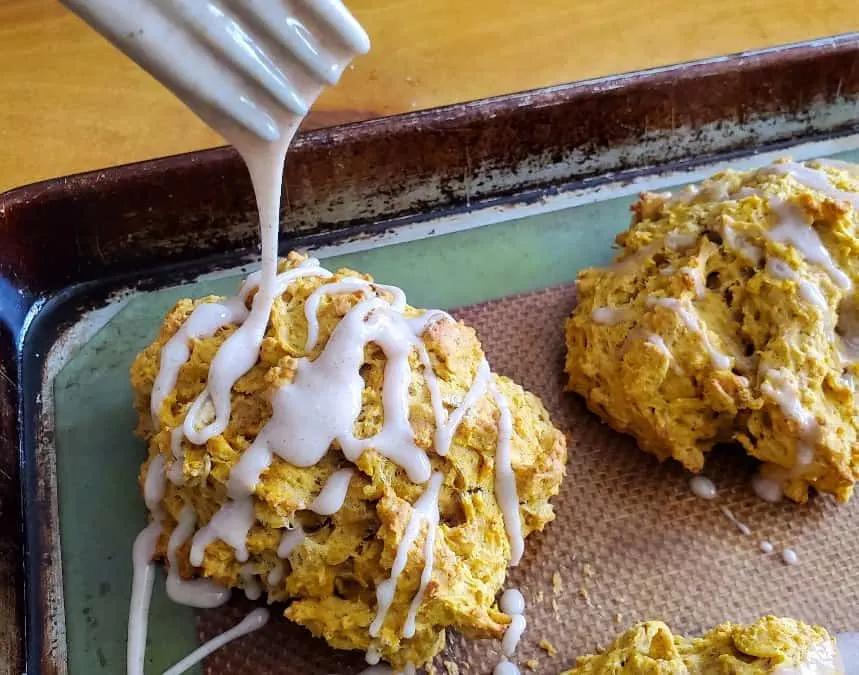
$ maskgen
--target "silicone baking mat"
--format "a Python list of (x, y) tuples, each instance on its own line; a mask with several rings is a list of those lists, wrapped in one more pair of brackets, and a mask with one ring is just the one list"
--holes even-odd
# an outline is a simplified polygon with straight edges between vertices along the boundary
[[(755, 464), (734, 447), (719, 448), (710, 455), (705, 471), (719, 487), (719, 499), (705, 502), (690, 494), (689, 475), (674, 461), (663, 464), (637, 449), (632, 439), (614, 432), (587, 410), (579, 397), (563, 392), (564, 320), (575, 304), (574, 286), (566, 285), (467, 307), (454, 314), (477, 329), (493, 370), (511, 377), (542, 398), (556, 423), (569, 438), (567, 477), (554, 503), (557, 516), (544, 532), (529, 536), (521, 566), (511, 569), (508, 585), (521, 589), (526, 599), (528, 626), (514, 659), (525, 673), (528, 660), (538, 673), (557, 674), (581, 655), (608, 644), (616, 634), (636, 620), (662, 619), (677, 631), (698, 632), (726, 620), (747, 622), (765, 614), (788, 615), (838, 631), (859, 627), (859, 498), (844, 506), (818, 494), (805, 507), (789, 503), (773, 505), (758, 500), (749, 486)], [(363, 654), (337, 652), (280, 616), (281, 607), (275, 607), (270, 625), (209, 657), (205, 671), (210, 675), (250, 671), (263, 674), (358, 673), (362, 668)], [(500, 658), (499, 643), (448, 636), (448, 646), (433, 665), (439, 672), (489, 674)], [(244, 600), (201, 614), (200, 639), (209, 639), (239, 621), (251, 606)], [(720, 509), (726, 507), (753, 531), (743, 536)], [(779, 552), (786, 546), (798, 551), (799, 565), (784, 565)], [(767, 556), (758, 548), (760, 539), (772, 542), (777, 549)]]

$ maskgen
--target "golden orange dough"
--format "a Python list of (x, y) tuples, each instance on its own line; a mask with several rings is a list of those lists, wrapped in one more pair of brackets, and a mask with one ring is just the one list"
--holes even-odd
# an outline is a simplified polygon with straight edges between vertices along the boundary
[[(764, 675), (782, 672), (801, 672), (810, 675), (837, 675), (843, 673), (834, 640), (824, 628), (808, 625), (794, 619), (765, 616), (751, 625), (723, 624), (696, 638), (674, 635), (665, 623), (657, 621), (639, 623), (617, 638), (611, 646), (601, 654), (580, 657), (573, 669), (564, 671), (563, 675)], [(803, 666), (810, 669), (799, 670)]]
[[(398, 466), (370, 449), (361, 456), (343, 508), (330, 518), (305, 510), (334, 471), (349, 464), (336, 446), (317, 465), (299, 469), (276, 457), (255, 490), (256, 522), (248, 537), (249, 562), (271, 601), (293, 600), (284, 614), (340, 649), (367, 649), (371, 643), (368, 628), (376, 613), (376, 584), (389, 577), (396, 550), (423, 486), (412, 483)], [(411, 549), (378, 643), (383, 658), (396, 667), (425, 663), (442, 649), (449, 626), (473, 638), (500, 638), (510, 620), (494, 603), (510, 559), (510, 547), (493, 488), (498, 410), (488, 394), (464, 418), (445, 458), (429, 452), (433, 470), (444, 474), (432, 577), (418, 614), (415, 638), (402, 640), (400, 633), (423, 569), (423, 546), (426, 524)], [(183, 486), (168, 483), (164, 506), (168, 516), (158, 549), (161, 557), (184, 502), (194, 505), (200, 528), (226, 500), (226, 482), (232, 468), (271, 416), (270, 392), (292, 381), (298, 358), (318, 356), (341, 317), (362, 298), (358, 293), (324, 296), (319, 308), (320, 340), (310, 354), (303, 352), (308, 330), (303, 303), (317, 286), (359, 273), (340, 269), (331, 280), (308, 277), (298, 279), (276, 300), (258, 363), (235, 384), (232, 395), (232, 414), (228, 428), (201, 448), (184, 440)], [(513, 420), (512, 460), (519, 496), (523, 535), (541, 529), (555, 517), (549, 498), (557, 493), (565, 470), (566, 444), (539, 399), (505, 377), (493, 375), (497, 387), (508, 400)], [(181, 368), (175, 389), (167, 396), (159, 415), (160, 431), (154, 432), (150, 417), (150, 396), (162, 348), (198, 303), (216, 300), (211, 297), (196, 301), (182, 299), (167, 316), (156, 340), (137, 357), (130, 372), (139, 414), (138, 432), (148, 443), (149, 459), (141, 468), (141, 485), (152, 457), (159, 454), (171, 465), (170, 433), (184, 418), (188, 405), (203, 391), (212, 357), (236, 327), (228, 326), (209, 338), (192, 342), (190, 360)], [(423, 336), (446, 407), (452, 410), (463, 400), (484, 355), (473, 328), (444, 319), (432, 324)], [(365, 349), (363, 408), (354, 428), (357, 437), (370, 437), (380, 430), (383, 411), (380, 397), (385, 357), (373, 343)], [(229, 586), (242, 585), (232, 547), (218, 540), (207, 547), (201, 570), (190, 567), (188, 543), (177, 552), (183, 577), (201, 574)], [(431, 452), (435, 423), (418, 356), (413, 351), (410, 415), (417, 445)], [(284, 562), (275, 553), (285, 528), (300, 524), (310, 535)], [(286, 574), (276, 585), (267, 583), (270, 571), (284, 565)], [(281, 271), (298, 265), (304, 257), (292, 253), (280, 266)], [(418, 316), (424, 311), (407, 307), (406, 316)]]
[[(632, 226), (616, 238), (620, 253), (610, 267), (584, 270), (578, 276), (578, 304), (566, 325), (568, 389), (584, 396), (590, 408), (617, 430), (634, 435), (641, 448), (663, 459), (673, 457), (694, 473), (702, 470), (707, 452), (717, 443), (736, 441), (763, 463), (762, 473), (782, 484), (786, 495), (799, 503), (808, 500), (809, 486), (847, 502), (859, 473), (855, 384), (859, 339), (859, 306), (854, 295), (859, 279), (859, 243), (856, 210), (848, 203), (801, 184), (794, 175), (783, 175), (776, 164), (753, 172), (726, 171), (677, 196), (644, 193), (633, 207)], [(823, 245), (811, 261), (789, 239), (771, 234), (789, 212), (812, 240), (814, 232)], [(859, 193), (858, 166), (810, 162), (835, 189)], [(819, 261), (830, 255), (833, 268)], [(836, 266), (846, 277), (838, 283)]]

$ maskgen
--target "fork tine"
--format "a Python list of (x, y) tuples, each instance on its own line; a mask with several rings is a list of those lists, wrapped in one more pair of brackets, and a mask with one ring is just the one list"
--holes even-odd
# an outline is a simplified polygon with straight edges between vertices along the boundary
[(317, 37), (295, 18), (294, 13), (281, 3), (270, 0), (232, 0), (231, 5), (253, 22), (270, 37), (287, 50), (309, 73), (322, 82), (332, 85), (336, 84), (341, 73), (341, 68), (331, 54), (322, 48)]
[(305, 100), (297, 93), (296, 88), (288, 78), (258, 45), (256, 40), (236, 19), (214, 0), (179, 0), (173, 3), (173, 7), (181, 17), (195, 32), (199, 37), (228, 59), (233, 67), (257, 83), (277, 101), (297, 115), (302, 116), (306, 114), (309, 106)]
[[(123, 0), (122, 7), (117, 6), (115, 0), (64, 0), (65, 4), (148, 71), (152, 73), (186, 101), (190, 97), (197, 104), (212, 108), (229, 117), (264, 140), (273, 141), (281, 135), (278, 125), (270, 113), (256, 102), (252, 92), (236, 74), (228, 71), (225, 75), (223, 66), (196, 37), (174, 25), (174, 18), (165, 14), (162, 8), (146, 0)], [(178, 52), (184, 54), (184, 59), (177, 60), (164, 50), (163, 36), (168, 36), (179, 45)], [(147, 30), (142, 30), (135, 17), (147, 16)], [(223, 83), (218, 87), (207, 86), (213, 82)], [(199, 105), (193, 105), (194, 109), (200, 112)]]
[(365, 54), (369, 51), (370, 45), (369, 36), (360, 24), (343, 4), (340, 0), (299, 0), (316, 16), (335, 30), (341, 43), (350, 50), (358, 54)]

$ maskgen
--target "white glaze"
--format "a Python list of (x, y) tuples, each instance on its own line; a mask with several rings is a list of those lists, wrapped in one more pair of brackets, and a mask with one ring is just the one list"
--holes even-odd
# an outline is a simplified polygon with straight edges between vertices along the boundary
[(766, 540), (761, 540), (759, 543), (759, 547), (762, 552), (766, 554), (772, 553), (774, 551), (774, 547), (772, 543)]
[(285, 576), (285, 570), (283, 565), (279, 564), (270, 570), (266, 578), (266, 581), (269, 586), (276, 586), (280, 584), (283, 580)]
[(248, 599), (254, 601), (260, 598), (262, 593), (262, 587), (255, 575), (255, 571), (253, 565), (249, 564), (245, 564), (240, 568), (239, 575), (242, 582), (242, 587)]
[(730, 220), (726, 217), (723, 221), (722, 228), (722, 235), (724, 243), (728, 248), (746, 259), (754, 265), (758, 265), (763, 260), (764, 252), (761, 248), (749, 242), (745, 236), (737, 234), (731, 224), (732, 220)]
[(305, 302), (304, 311), (307, 322), (307, 338), (305, 346), (305, 352), (311, 352), (316, 345), (319, 334), (319, 327), (318, 312), (321, 301), (327, 295), (363, 293), (371, 289), (371, 284), (365, 280), (354, 277), (348, 277), (341, 280), (324, 284), (320, 286), (312, 292)]
[(381, 658), (381, 653), (379, 648), (377, 644), (371, 643), (367, 650), (365, 654), (365, 662), (370, 665), (376, 665), (380, 662)]
[(782, 552), (782, 558), (784, 563), (791, 566), (797, 565), (799, 561), (797, 553), (793, 549), (785, 548)]
[(285, 530), (282, 536), (277, 550), (277, 554), (280, 558), (285, 559), (300, 545), (304, 542), (306, 535), (300, 524), (296, 525), (294, 529), (289, 530)]
[(201, 661), (216, 650), (238, 638), (262, 628), (269, 621), (269, 610), (262, 608), (257, 608), (249, 613), (243, 620), (230, 629), (208, 641), (162, 674), (165, 675), (180, 675)]
[(779, 666), (773, 671), (774, 675), (844, 675), (842, 663), (834, 640), (828, 639), (819, 641), (809, 645), (804, 659), (801, 663)]
[(819, 431), (819, 426), (815, 416), (805, 407), (801, 400), (800, 389), (791, 379), (791, 374), (781, 369), (765, 369), (762, 374), (765, 381), (760, 385), (761, 392), (778, 404), (785, 416), (794, 421), (800, 426), (801, 439), (809, 443), (816, 442)]
[(848, 290), (852, 287), (850, 279), (835, 263), (813, 226), (805, 220), (805, 215), (797, 206), (792, 203), (782, 201), (776, 198), (770, 198), (769, 203), (778, 220), (776, 226), (765, 233), (766, 237), (772, 241), (780, 243), (789, 243), (810, 263), (822, 267), (829, 275), (834, 283), (843, 289)]
[(525, 609), (525, 601), (521, 592), (517, 589), (506, 589), (502, 595), (499, 602), (499, 607), (501, 611), (509, 615), (516, 614), (523, 614)]
[(195, 566), (201, 566), (207, 546), (219, 538), (233, 548), (236, 559), (241, 562), (248, 561), (247, 538), (249, 531), (255, 520), (253, 500), (250, 496), (242, 499), (227, 501), (212, 517), (208, 523), (194, 534), (190, 554), (190, 563)]
[(351, 480), (355, 473), (354, 469), (341, 469), (336, 471), (330, 476), (320, 492), (311, 504), (309, 509), (317, 514), (326, 516), (331, 515), (339, 511), (345, 500)]
[(721, 505), (720, 510), (723, 514), (740, 533), (745, 536), (750, 535), (752, 531), (750, 527), (738, 519), (728, 507), (722, 506)]
[(829, 305), (823, 292), (819, 285), (807, 279), (802, 279), (798, 285), (799, 295), (804, 301), (808, 303), (822, 315), (825, 316), (829, 314)]
[(510, 566), (518, 566), (524, 551), (524, 538), (522, 534), (518, 495), (515, 474), (512, 467), (512, 447), (513, 425), (512, 417), (507, 400), (497, 389), (497, 385), (493, 382), (490, 386), (490, 390), (499, 412), (498, 433), (495, 461), (495, 496), (502, 512), (511, 550)]
[[(377, 604), (376, 615), (369, 629), (371, 637), (378, 637), (394, 598), (399, 577), (405, 568), (412, 545), (419, 534), (423, 523), (427, 524), (426, 542), (432, 539), (433, 544), (438, 521), (438, 500), (444, 474), (437, 472), (432, 475), (425, 490), (413, 505), (410, 518), (397, 549), (389, 578), (379, 583), (376, 588)], [(428, 561), (426, 555), (431, 546), (424, 545), (424, 572), (429, 568), (430, 575), (432, 570), (432, 557)], [(415, 597), (421, 596), (430, 577), (425, 578), (422, 572), (421, 585)]]
[(520, 671), (517, 666), (509, 661), (505, 660), (498, 663), (493, 670), (493, 675), (520, 675)]
[(219, 302), (205, 302), (196, 307), (177, 331), (162, 348), (160, 356), (159, 369), (153, 384), (150, 410), (155, 428), (160, 427), (159, 414), (166, 396), (175, 388), (180, 369), (190, 358), (192, 341), (211, 337), (220, 329), (229, 324), (238, 324), (246, 319), (248, 312), (245, 302), (251, 287), (245, 282), (241, 288), (238, 295)]
[(154, 517), (159, 521), (163, 516), (163, 512), (160, 504), (164, 497), (166, 489), (165, 461), (162, 455), (158, 454), (153, 457), (150, 461), (144, 481), (144, 500), (147, 507)]
[[(267, 283), (267, 274), (263, 273), (259, 289), (254, 296), (251, 309), (245, 321), (225, 340), (216, 353), (209, 367), (207, 384), (205, 389), (191, 405), (184, 421), (185, 437), (195, 444), (201, 445), (225, 430), (229, 422), (231, 411), (231, 393), (234, 383), (257, 362), (260, 348), (270, 317), (275, 298), (283, 293), (290, 283), (301, 277), (316, 276), (330, 276), (329, 272), (319, 267), (315, 259), (309, 258), (300, 265), (276, 276), (275, 281)], [(214, 413), (214, 419), (208, 421), (210, 407)], [(276, 221), (272, 221), (272, 228), (276, 227)], [(276, 257), (274, 264), (276, 270)]]
[(154, 566), (152, 560), (162, 529), (160, 522), (153, 522), (138, 534), (133, 545), (133, 572), (130, 607), (128, 622), (127, 657), (127, 673), (143, 675), (144, 669), (148, 616), (154, 579)]
[(859, 675), (859, 633), (855, 632), (843, 632), (835, 636), (837, 648), (844, 670), (844, 675)]
[(756, 495), (763, 500), (772, 503), (776, 503), (782, 500), (784, 494), (782, 484), (778, 481), (758, 473), (753, 477), (752, 482), (753, 489)]
[(855, 208), (859, 208), (859, 193), (855, 193), (838, 189), (830, 181), (826, 173), (820, 170), (811, 168), (799, 163), (789, 162), (785, 163), (774, 163), (763, 170), (771, 173), (791, 176), (798, 183), (806, 187), (823, 193), (834, 200), (848, 203)]
[[(312, 466), (322, 459), (333, 442), (337, 442), (350, 462), (356, 463), (366, 448), (372, 448), (404, 468), (412, 481), (423, 483), (429, 479), (430, 465), (426, 452), (416, 445), (409, 419), (409, 387), (411, 376), (408, 356), (418, 340), (401, 314), (392, 311), (389, 304), (380, 298), (370, 297), (356, 304), (335, 327), (322, 353), (313, 362), (305, 359), (298, 362), (293, 381), (277, 390), (272, 396), (272, 417), (233, 469), (229, 481), (229, 493), (234, 499), (251, 493), (275, 452), (284, 460), (298, 467)], [(370, 341), (379, 346), (387, 358), (385, 369), (385, 385), (382, 392), (384, 415), (382, 429), (374, 437), (363, 439), (355, 438), (353, 428), (361, 409), (364, 384), (360, 369), (364, 361), (364, 348)]]
[(514, 653), (519, 641), (526, 627), (526, 621), (523, 615), (519, 614), (515, 614), (511, 616), (511, 622), (505, 632), (502, 641), (502, 651), (506, 657), (511, 657)]
[(697, 497), (707, 500), (714, 500), (718, 495), (718, 491), (713, 481), (705, 476), (698, 475), (691, 478), (689, 484), (692, 493)]
[(614, 326), (624, 321), (629, 313), (626, 308), (598, 307), (591, 311), (591, 318), (595, 324)]
[(185, 504), (182, 509), (176, 526), (172, 532), (168, 542), (167, 556), (168, 564), (168, 572), (166, 582), (166, 590), (169, 598), (176, 603), (198, 608), (213, 608), (223, 605), (230, 598), (230, 590), (208, 579), (184, 580), (178, 572), (179, 565), (176, 555), (177, 551), (188, 539), (192, 535), (196, 522), (196, 512), (191, 505)]
[(675, 298), (660, 298), (650, 297), (647, 302), (649, 306), (662, 306), (675, 312), (689, 330), (696, 333), (700, 338), (715, 368), (721, 370), (731, 370), (731, 359), (713, 346), (707, 333), (701, 325), (695, 308), (688, 304)]
[(785, 261), (774, 256), (767, 256), (766, 270), (775, 278), (784, 280), (789, 279), (795, 279), (797, 276), (797, 272)]
[[(437, 455), (446, 456), (456, 432), (464, 416), (487, 392), (492, 376), (488, 362), (484, 358), (478, 366), (475, 377), (466, 395), (458, 406), (447, 415), (444, 423), (437, 423), (435, 438), (435, 448)], [(430, 388), (433, 392), (433, 399), (439, 401), (439, 407), (443, 410), (437, 382)], [(443, 413), (436, 412), (436, 420), (444, 419)], [(425, 375), (432, 372), (430, 368), (425, 367)], [(435, 376), (427, 377), (428, 385), (431, 379), (435, 380)]]

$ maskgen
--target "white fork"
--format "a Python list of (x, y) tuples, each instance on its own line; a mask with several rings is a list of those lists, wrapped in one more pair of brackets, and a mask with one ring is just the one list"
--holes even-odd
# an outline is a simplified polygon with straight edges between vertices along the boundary
[(283, 112), (289, 111), (294, 117), (303, 117), (325, 86), (335, 84), (352, 57), (369, 51), (369, 39), (365, 31), (339, 0), (62, 0), (63, 3), (169, 88), (210, 125), (215, 118), (229, 118), (264, 141), (273, 142), (286, 132)]

